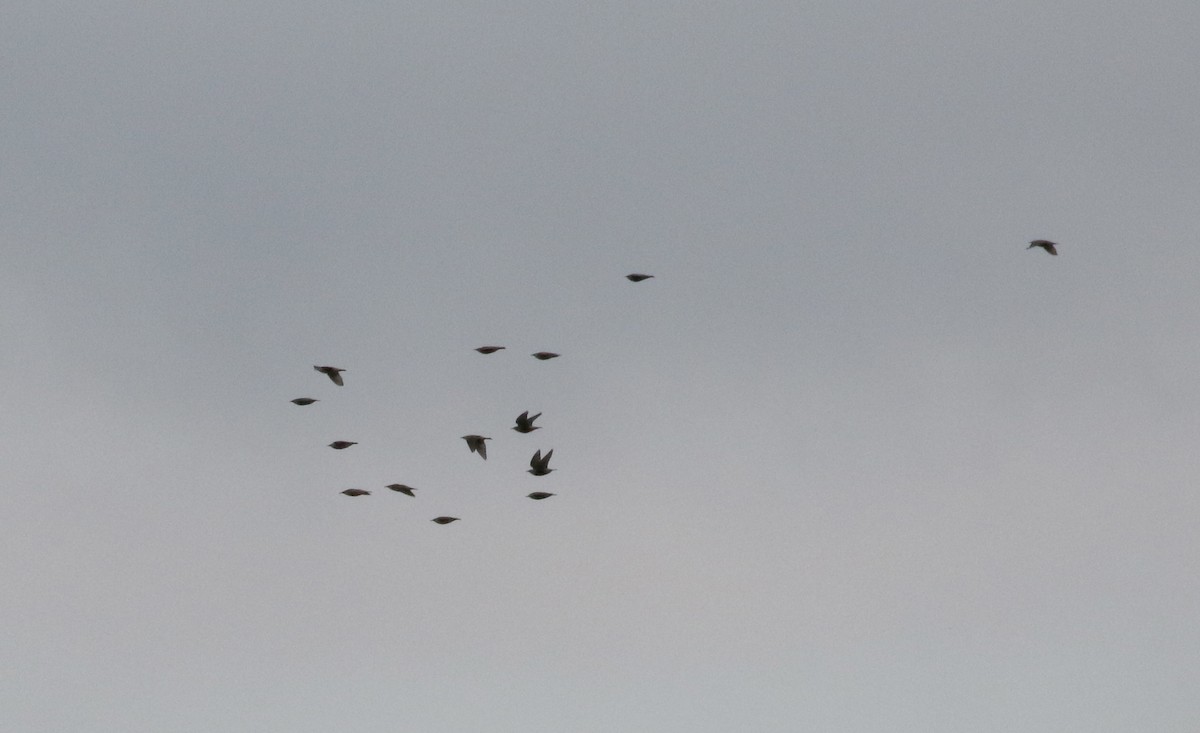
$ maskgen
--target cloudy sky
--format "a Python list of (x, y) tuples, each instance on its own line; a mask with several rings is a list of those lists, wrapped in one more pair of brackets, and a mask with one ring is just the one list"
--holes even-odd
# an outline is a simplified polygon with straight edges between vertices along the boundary
[[(1189, 0), (1141, 3), (816, 0), (809, 2), (218, 2), (182, 4), (14, 1), (0, 24), (0, 336), (0, 586), (0, 720), (8, 730), (121, 732), (540, 731), (1188, 732), (1200, 721), (1200, 449), (1200, 292), (1199, 5)], [(526, 474), (532, 452), (554, 448), (551, 476)], [(522, 410), (544, 413), (533, 435), (508, 429)], [(469, 432), (492, 436), (486, 463), (459, 439)], [(346, 368), (344, 388), (312, 370), (313, 364)], [(1024, 248), (1037, 237), (1059, 242), (1059, 256)], [(418, 487), (415, 499), (382, 488), (396, 481)]]

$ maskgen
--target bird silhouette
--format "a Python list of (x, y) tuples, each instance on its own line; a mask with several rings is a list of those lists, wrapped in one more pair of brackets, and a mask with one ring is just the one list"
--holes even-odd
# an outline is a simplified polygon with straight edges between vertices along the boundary
[(292, 403), (301, 406), (305, 406), (310, 405), (314, 403), (319, 400), (312, 398), (302, 397), (304, 398), (298, 398), (291, 400)]
[(335, 441), (329, 444), (329, 448), (330, 447), (336, 450), (343, 450), (353, 445), (356, 445), (357, 443), (353, 441), (346, 441), (338, 440), (340, 441)]
[(347, 370), (330, 366), (318, 366), (314, 365), (313, 369), (326, 375), (338, 386), (344, 386), (344, 383), (340, 373)]
[(365, 490), (352, 488), (340, 492), (343, 494), (351, 497), (355, 497), (367, 495), (371, 495), (371, 492)]
[(542, 500), (550, 497), (556, 495), (548, 492), (534, 492), (526, 496), (534, 500)]
[(405, 494), (411, 497), (415, 497), (414, 491), (417, 490), (413, 487), (410, 487), (403, 484), (394, 483), (386, 486), (387, 488), (397, 492)]
[(527, 471), (536, 476), (544, 476), (555, 470), (547, 467), (553, 453), (553, 448), (544, 456), (542, 457), (540, 449), (532, 456), (530, 464), (532, 468)]
[(440, 516), (430, 520), (436, 523), (444, 525), (458, 520), (460, 519), (456, 517), (444, 516)]
[(561, 355), (551, 352), (542, 351), (532, 354), (533, 357), (543, 361), (555, 358)]
[(482, 354), (491, 354), (504, 349), (507, 347), (501, 346), (483, 346), (475, 349), (478, 352)]
[(1056, 243), (1048, 240), (1039, 239), (1031, 241), (1027, 249), (1038, 247), (1043, 249), (1051, 255), (1057, 255), (1056, 247)]
[(462, 437), (466, 442), (471, 452), (477, 452), (485, 461), (487, 457), (486, 452), (486, 445), (484, 441), (491, 440), (491, 438), (478, 435), (466, 435)]
[(530, 417), (527, 410), (516, 418), (516, 425), (512, 429), (521, 433), (529, 433), (541, 428), (539, 426), (534, 426), (533, 423), (542, 413), (538, 413)]
[(652, 275), (636, 273), (633, 273), (626, 276), (629, 281), (635, 282), (639, 282), (655, 277)]

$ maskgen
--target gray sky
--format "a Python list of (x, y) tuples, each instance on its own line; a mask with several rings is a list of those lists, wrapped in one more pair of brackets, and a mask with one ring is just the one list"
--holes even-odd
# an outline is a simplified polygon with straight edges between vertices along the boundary
[[(1200, 718), (1200, 519), (1198, 246), (1200, 6), (1193, 2), (616, 2), (585, 5), (520, 0), (508, 3), (9, 3), (0, 26), (0, 192), (3, 490), (0, 494), (0, 723), (21, 731), (812, 731), (1189, 732)], [(533, 450), (554, 448), (551, 476), (525, 474)], [(530, 436), (507, 429), (525, 409), (545, 413)], [(466, 450), (465, 433), (492, 435), (486, 463)], [(312, 370), (314, 363), (347, 368), (343, 389)], [(1058, 258), (1024, 248), (1035, 237), (1060, 242)], [(415, 499), (382, 488), (393, 481), (418, 487)], [(622, 276), (638, 270), (658, 277), (635, 286)], [(471, 350), (492, 342), (509, 348), (489, 357)]]

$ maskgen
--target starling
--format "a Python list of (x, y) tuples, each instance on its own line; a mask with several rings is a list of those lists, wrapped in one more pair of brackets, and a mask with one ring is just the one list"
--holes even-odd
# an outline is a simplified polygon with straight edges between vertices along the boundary
[(626, 276), (629, 281), (636, 282), (640, 282), (654, 277), (653, 275), (634, 273)]
[(456, 517), (444, 516), (440, 516), (430, 520), (439, 524), (448, 524), (455, 521), (460, 519)]
[(333, 442), (328, 446), (336, 450), (342, 450), (358, 443), (351, 441), (344, 441), (340, 440)]
[(1031, 249), (1035, 247), (1039, 247), (1043, 249), (1051, 255), (1057, 255), (1056, 246), (1054, 242), (1047, 240), (1039, 239), (1031, 241), (1027, 249)]
[(341, 386), (345, 385), (340, 373), (347, 370), (330, 366), (314, 366), (313, 369), (327, 375), (336, 385)]
[(291, 400), (292, 403), (301, 406), (305, 406), (310, 405), (314, 403), (319, 400), (312, 398), (305, 397), (301, 398), (298, 398)]
[(556, 495), (548, 492), (534, 492), (526, 496), (534, 500), (542, 500), (550, 497)]
[(484, 441), (492, 439), (491, 438), (478, 435), (467, 435), (462, 437), (466, 442), (471, 452), (477, 452), (485, 461), (487, 457), (486, 452), (486, 445)]
[(534, 426), (533, 423), (542, 413), (538, 413), (530, 417), (527, 410), (516, 418), (516, 425), (512, 429), (521, 433), (529, 433), (540, 428), (540, 426)]
[(553, 448), (543, 457), (540, 450), (540, 448), (533, 456), (530, 463), (531, 467), (528, 472), (536, 476), (544, 476), (555, 470), (547, 467), (553, 453)]
[(484, 346), (474, 349), (478, 352), (482, 354), (491, 354), (506, 348), (502, 346)]
[(543, 351), (532, 354), (533, 357), (543, 361), (555, 358), (561, 355), (556, 353)]
[(353, 497), (363, 496), (366, 495), (370, 495), (371, 492), (365, 490), (352, 488), (342, 491), (341, 493), (348, 496)]
[(405, 494), (411, 497), (415, 497), (414, 491), (417, 490), (413, 487), (410, 487), (403, 484), (394, 483), (386, 486), (386, 488)]

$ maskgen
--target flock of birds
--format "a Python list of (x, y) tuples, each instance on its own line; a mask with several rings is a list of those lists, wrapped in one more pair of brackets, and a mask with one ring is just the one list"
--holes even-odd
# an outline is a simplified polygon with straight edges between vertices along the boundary
[[(545, 476), (556, 469), (548, 467), (554, 451), (550, 450), (543, 454), (539, 448), (532, 456), (528, 472), (537, 477)], [(461, 436), (471, 453), (478, 454), (482, 459), (487, 460), (487, 441), (493, 438), (476, 434)], [(527, 410), (516, 417), (513, 430), (525, 435), (541, 428), (533, 424), (542, 413), (531, 415)], [(316, 371), (326, 375), (337, 386), (345, 386), (341, 373), (347, 370), (338, 367), (313, 365)], [(1056, 243), (1046, 239), (1038, 239), (1030, 242), (1027, 249), (1039, 248), (1051, 255), (1057, 256)], [(393, 483), (384, 488), (415, 498), (415, 488), (401, 483)], [(358, 443), (354, 441), (338, 440), (327, 445), (334, 450), (344, 450)], [(487, 345), (474, 349), (481, 354), (488, 355), (503, 350), (505, 346)], [(351, 488), (340, 492), (349, 497), (370, 496), (371, 492), (363, 489)], [(556, 358), (561, 355), (553, 352), (541, 351), (531, 354), (534, 358), (544, 361)], [(625, 277), (636, 284), (655, 276), (641, 273), (631, 273)], [(536, 491), (526, 495), (531, 499), (540, 501), (556, 495), (550, 492)], [(459, 521), (458, 517), (444, 515), (433, 518), (433, 522), (444, 525)], [(320, 400), (309, 397), (300, 397), (290, 401), (299, 406), (309, 406)]]
[[(539, 448), (531, 458), (528, 473), (539, 477), (549, 475), (554, 469), (548, 466), (554, 452), (552, 448), (544, 454)], [(493, 438), (475, 434), (461, 436), (471, 453), (478, 454), (482, 459), (487, 460), (487, 441)], [(531, 415), (527, 410), (516, 417), (513, 430), (525, 435), (541, 428), (533, 424), (542, 413)], [(347, 369), (331, 366), (314, 365), (314, 370), (325, 375), (337, 386), (345, 386), (342, 374)], [(399, 483), (393, 483), (384, 487), (414, 498), (416, 488)], [(356, 445), (357, 441), (337, 440), (327, 445), (334, 450), (344, 450)], [(351, 497), (370, 496), (371, 491), (351, 487), (339, 493)], [(507, 348), (503, 346), (490, 345), (478, 347), (474, 350), (486, 356)], [(531, 354), (534, 358), (544, 361), (557, 358), (559, 354), (547, 351), (541, 351)], [(636, 284), (655, 276), (641, 273), (631, 273), (625, 277)], [(540, 501), (556, 495), (550, 492), (536, 491), (526, 495), (531, 499)], [(299, 397), (290, 401), (299, 406), (309, 406), (320, 400), (309, 397)], [(442, 515), (431, 519), (438, 524), (448, 524), (459, 521), (458, 517)]]

